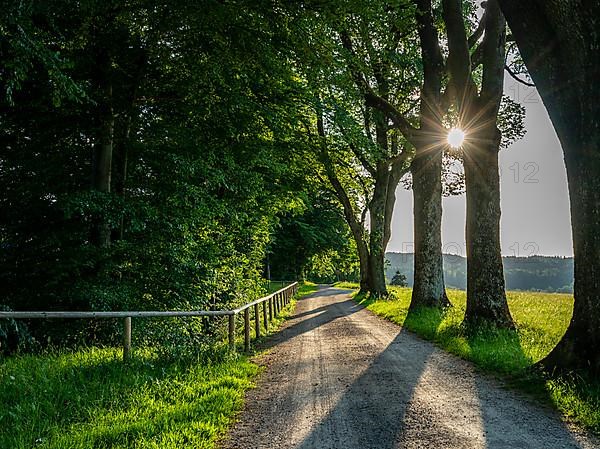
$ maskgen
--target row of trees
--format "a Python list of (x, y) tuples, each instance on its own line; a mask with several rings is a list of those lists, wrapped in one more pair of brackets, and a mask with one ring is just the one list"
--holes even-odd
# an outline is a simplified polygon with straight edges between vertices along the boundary
[[(262, 293), (265, 259), (283, 259), (288, 248), (282, 243), (291, 225), (297, 224), (302, 232), (295, 241), (313, 240), (297, 253), (291, 273), (297, 275), (323, 257), (342, 259), (352, 273), (354, 259), (340, 207), (315, 180), (297, 148), (304, 142), (298, 139), (303, 89), (290, 63), (289, 31), (276, 12), (248, 2), (190, 4), (184, 1), (82, 1), (75, 6), (70, 1), (56, 0), (45, 2), (9, 1), (0, 13), (0, 89), (0, 202), (0, 303), (16, 310), (87, 310), (194, 309), (226, 308)], [(57, 322), (33, 321), (28, 325), (38, 340), (107, 339), (117, 335), (110, 322)], [(194, 335), (210, 334), (205, 327)], [(174, 327), (169, 333), (189, 331)]]
[[(361, 271), (361, 289), (379, 297), (387, 294), (383, 275), (384, 253), (388, 241), (396, 186), (408, 172), (414, 196), (415, 259), (412, 307), (444, 307), (448, 305), (443, 278), (440, 229), (442, 193), (465, 190), (467, 199), (466, 237), (467, 245), (467, 308), (464, 322), (469, 327), (483, 322), (506, 329), (515, 327), (506, 300), (499, 240), (500, 211), (498, 149), (523, 134), (522, 110), (502, 96), (505, 69), (517, 80), (525, 71), (518, 48), (545, 102), (564, 149), (570, 190), (575, 262), (575, 310), (568, 331), (554, 351), (542, 363), (549, 367), (600, 369), (600, 354), (596, 349), (599, 337), (599, 234), (598, 143), (599, 139), (597, 75), (600, 63), (597, 30), (598, 2), (484, 1), (478, 15), (476, 2), (456, 0), (414, 0), (377, 2), (347, 2), (341, 5), (310, 4), (295, 14), (303, 18), (300, 35), (310, 48), (300, 47), (300, 69), (313, 95), (315, 117), (306, 132), (312, 137), (324, 184), (329, 185), (340, 201), (357, 246)], [(445, 143), (446, 130), (455, 125), (468, 134), (461, 151), (453, 154)], [(462, 162), (463, 173), (452, 171), (452, 157)], [(505, 13), (512, 31), (508, 34)]]
[[(18, 308), (75, 308), (108, 309), (180, 307), (223, 307), (256, 293), (266, 265), (283, 276), (314, 272), (341, 277), (352, 276), (358, 266), (361, 290), (385, 297), (384, 259), (398, 184), (411, 186), (414, 197), (415, 260), (412, 307), (447, 307), (441, 248), (442, 195), (467, 192), (467, 326), (487, 322), (507, 329), (514, 326), (506, 301), (499, 238), (500, 212), (498, 150), (523, 134), (523, 109), (502, 96), (505, 68), (515, 76), (523, 71), (516, 44), (547, 106), (565, 151), (571, 198), (575, 251), (575, 312), (567, 336), (548, 359), (548, 365), (600, 368), (599, 355), (593, 349), (598, 341), (599, 248), (598, 119), (596, 2), (487, 1), (417, 0), (318, 2), (278, 5), (238, 0), (229, 2), (137, 1), (78, 2), (55, 0), (44, 2), (10, 1), (1, 13), (0, 69), (2, 140), (0, 183), (2, 190), (0, 284), (5, 304)], [(460, 149), (451, 149), (445, 140), (450, 127), (462, 128), (468, 136)]]
[[(339, 199), (355, 241), (360, 261), (361, 289), (379, 297), (387, 296), (384, 273), (385, 250), (391, 234), (391, 223), (397, 185), (408, 177), (414, 196), (415, 262), (412, 307), (445, 307), (449, 305), (444, 286), (441, 237), (442, 195), (467, 191), (468, 304), (465, 322), (470, 325), (484, 320), (496, 326), (514, 327), (506, 301), (499, 237), (500, 207), (498, 164), (498, 150), (523, 134), (523, 110), (502, 95), (506, 60), (516, 60), (508, 52), (506, 24), (496, 1), (488, 1), (479, 19), (475, 2), (446, 1), (434, 8), (431, 1), (399, 1), (350, 2), (332, 7), (319, 5), (296, 12), (299, 21), (298, 68), (313, 96), (314, 119), (306, 124), (306, 132), (313, 141), (315, 164), (321, 167), (321, 177)], [(449, 127), (463, 128), (469, 136), (460, 151), (451, 149), (446, 140)]]

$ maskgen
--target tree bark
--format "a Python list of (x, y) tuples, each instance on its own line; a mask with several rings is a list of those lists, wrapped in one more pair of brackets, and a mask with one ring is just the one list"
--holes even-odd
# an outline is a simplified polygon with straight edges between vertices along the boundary
[(450, 305), (445, 289), (443, 265), (441, 227), (442, 213), (442, 187), (441, 183), (442, 153), (440, 148), (436, 144), (433, 151), (423, 146), (417, 147), (416, 154), (411, 166), (411, 170), (413, 181), (414, 225), (414, 279), (410, 309), (421, 307), (434, 307), (443, 308)]
[(433, 21), (431, 0), (415, 0), (417, 8), (417, 19), (424, 69), (424, 80), (421, 94), (420, 115), (420, 132), (416, 134), (414, 141), (415, 147), (415, 157), (411, 165), (411, 172), (413, 181), (414, 233), (414, 279), (410, 309), (426, 306), (441, 308), (451, 306), (446, 294), (444, 279), (441, 229), (442, 211), (442, 185), (441, 180), (443, 149), (440, 143), (444, 135), (442, 122), (441, 97), (442, 79), (444, 64), (436, 28)]
[(585, 369), (600, 375), (600, 230), (600, 88), (598, 84), (600, 69), (600, 41), (599, 28), (600, 6), (598, 2), (519, 0), (499, 0), (529, 72), (547, 109), (563, 148), (569, 186), (575, 270), (574, 292), (575, 302), (572, 319), (564, 337), (541, 364), (551, 369)]
[(467, 302), (464, 323), (468, 326), (478, 325), (484, 322), (492, 324), (497, 327), (508, 328), (514, 327), (505, 295), (505, 284), (500, 244), (500, 200), (498, 158), (500, 139), (500, 132), (496, 129), (495, 116), (476, 138), (477, 144), (465, 146), (464, 166), (466, 190), (466, 239), (467, 261)]
[(386, 208), (389, 174), (389, 166), (387, 162), (381, 162), (377, 165), (376, 172), (375, 185), (372, 198), (369, 209), (370, 217), (369, 256), (370, 288), (371, 295), (377, 298), (388, 296), (385, 278), (385, 248), (384, 243), (385, 237), (386, 215)]
[[(99, 192), (106, 193), (110, 193), (111, 187), (112, 159), (113, 155), (115, 118), (112, 106), (112, 83), (107, 79), (103, 92), (104, 98), (100, 101), (99, 112), (99, 125), (97, 142), (94, 149), (93, 174), (92, 181), (93, 189)], [(109, 247), (111, 242), (111, 235), (110, 226), (105, 212), (103, 211), (94, 216), (94, 222), (91, 239), (96, 246), (103, 248)]]
[(467, 294), (467, 304), (464, 322), (468, 327), (484, 323), (501, 328), (515, 328), (507, 303), (500, 242), (500, 191), (498, 157), (501, 136), (496, 124), (502, 96), (506, 35), (506, 24), (496, 0), (487, 0), (484, 22), (485, 33), (482, 45), (483, 80), (479, 94), (473, 78), (468, 39), (462, 14), (462, 2), (458, 0), (444, 0), (444, 18), (448, 32), (449, 51), (448, 64), (455, 93), (460, 123), (467, 135), (463, 148), (466, 196)]

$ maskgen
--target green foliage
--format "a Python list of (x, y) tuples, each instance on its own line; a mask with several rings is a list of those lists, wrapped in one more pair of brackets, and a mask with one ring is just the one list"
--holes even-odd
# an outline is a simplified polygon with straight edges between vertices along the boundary
[(329, 192), (317, 189), (312, 192), (308, 191), (300, 206), (296, 210), (280, 216), (278, 226), (274, 233), (269, 246), (269, 261), (271, 268), (271, 277), (278, 279), (308, 279), (319, 282), (333, 282), (341, 279), (356, 280), (358, 276), (358, 260), (356, 255), (355, 244), (346, 225), (341, 207)]
[[(306, 173), (298, 158), (303, 141), (295, 139), (300, 116), (296, 102), (302, 93), (289, 61), (288, 29), (280, 24), (278, 13), (242, 1), (224, 4), (211, 2), (199, 7), (176, 1), (158, 5), (153, 2), (82, 2), (76, 7), (64, 0), (54, 0), (41, 5), (17, 1), (0, 18), (9, 40), (3, 41), (0, 56), (8, 63), (0, 81), (11, 95), (0, 100), (1, 141), (2, 149), (0, 179), (2, 217), (0, 223), (0, 293), (3, 303), (16, 310), (108, 310), (223, 309), (245, 302), (264, 293), (262, 278), (266, 252), (280, 217), (286, 217), (305, 196)], [(31, 331), (42, 343), (113, 343), (117, 338), (116, 322), (50, 321), (31, 322)], [(168, 326), (148, 319), (143, 325), (146, 338), (207, 344), (221, 332), (193, 319), (183, 326)], [(89, 189), (97, 161), (90, 154), (107, 138), (103, 125), (108, 110), (114, 120), (111, 193)], [(99, 247), (92, 238), (99, 221), (109, 225), (112, 245)], [(343, 241), (343, 229), (332, 243), (318, 235), (311, 244), (312, 255)], [(50, 71), (82, 91), (76, 95)], [(32, 46), (25, 54), (13, 50), (26, 41)]]
[[(30, 350), (35, 348), (36, 344), (35, 340), (31, 336), (27, 327), (22, 321), (9, 318), (2, 318), (0, 321), (0, 354), (7, 355), (17, 352)], [(0, 306), (0, 311), (10, 311), (10, 308), (4, 306)]]
[(390, 284), (394, 286), (406, 287), (407, 285), (407, 281), (406, 276), (398, 271), (397, 270), (391, 280)]

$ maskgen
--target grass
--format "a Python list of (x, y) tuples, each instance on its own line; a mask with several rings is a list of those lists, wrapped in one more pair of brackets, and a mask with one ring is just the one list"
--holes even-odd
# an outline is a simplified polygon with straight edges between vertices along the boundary
[[(448, 290), (448, 296), (454, 306), (443, 312), (435, 309), (426, 308), (408, 313), (411, 295), (411, 288), (389, 287), (391, 300), (373, 300), (363, 296), (354, 298), (371, 311), (433, 342), (448, 351), (470, 361), (483, 370), (500, 374), (509, 378), (513, 384), (532, 393), (542, 400), (549, 400), (567, 419), (600, 434), (600, 382), (588, 378), (584, 375), (555, 375), (530, 368), (547, 354), (559, 341), (567, 329), (573, 310), (573, 296), (566, 294), (507, 291), (510, 310), (517, 325), (517, 331), (485, 329), (468, 336), (461, 325), (466, 306), (466, 292), (458, 290)], [(357, 288), (357, 284), (339, 283), (338, 287)]]
[[(245, 391), (253, 386), (254, 378), (261, 369), (245, 355), (232, 355), (218, 348), (204, 354), (179, 358), (168, 358), (151, 349), (135, 349), (131, 361), (122, 363), (120, 348), (86, 348), (77, 351), (50, 354), (18, 356), (0, 360), (0, 449), (33, 448), (55, 449), (98, 448), (145, 448), (164, 449), (190, 447), (203, 449), (214, 448), (242, 406)], [(270, 332), (275, 331), (294, 307), (292, 303), (271, 323)], [(316, 290), (315, 284), (303, 284), (297, 296), (303, 296)]]

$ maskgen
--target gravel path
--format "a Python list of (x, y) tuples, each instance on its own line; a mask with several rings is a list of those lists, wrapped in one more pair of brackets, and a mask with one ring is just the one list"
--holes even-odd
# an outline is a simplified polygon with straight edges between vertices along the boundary
[(498, 381), (476, 372), (471, 364), (453, 356), (363, 309), (350, 299), (349, 291), (324, 287), (311, 296), (298, 301), (293, 317), (269, 343), (270, 351), (258, 360), (267, 367), (259, 380), (258, 387), (248, 393), (245, 408), (224, 446), (231, 449), (272, 448), (319, 449), (466, 448), (600, 448), (598, 441), (568, 428), (553, 411), (537, 406), (518, 393), (503, 388)]

